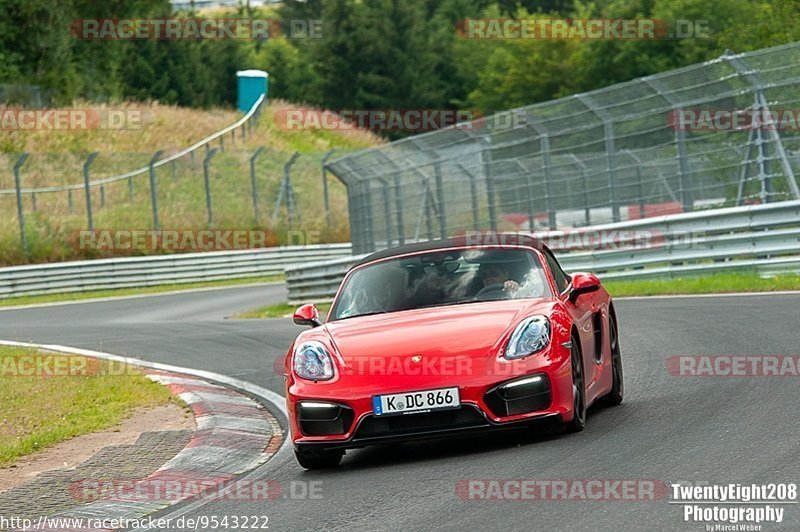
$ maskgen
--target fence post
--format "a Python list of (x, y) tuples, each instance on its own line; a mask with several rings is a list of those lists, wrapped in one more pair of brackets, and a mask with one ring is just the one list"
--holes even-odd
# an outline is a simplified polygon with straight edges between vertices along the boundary
[(626, 153), (636, 164), (637, 186), (639, 197), (638, 201), (640, 212), (640, 218), (645, 218), (645, 198), (643, 176), (641, 169), (643, 161), (630, 150), (621, 150)]
[(207, 224), (210, 225), (213, 223), (213, 218), (211, 194), (209, 172), (209, 165), (211, 160), (218, 150), (214, 148), (209, 150), (203, 162), (203, 168), (205, 191), (205, 199), (207, 211)]
[(402, 187), (399, 174), (395, 174), (393, 181), (396, 209), (397, 234), (398, 238), (398, 245), (403, 245), (405, 242), (403, 213), (403, 206)]
[(497, 231), (497, 221), (495, 199), (495, 195), (494, 180), (491, 174), (491, 144), (489, 139), (484, 139), (485, 146), (481, 152), (481, 156), (483, 165), (485, 180), (486, 178), (488, 207), (489, 215), (490, 227), (492, 231)]
[(606, 168), (608, 180), (609, 200), (612, 212), (612, 222), (620, 222), (620, 207), (617, 195), (616, 176), (616, 155), (615, 140), (613, 128), (613, 119), (606, 109), (597, 106), (593, 99), (587, 94), (584, 93), (574, 96), (581, 102), (594, 114), (602, 121), (605, 141), (606, 159)]
[(438, 215), (440, 228), (440, 234), (442, 239), (447, 238), (447, 233), (444, 192), (443, 185), (443, 180), (441, 172), (441, 167), (440, 163), (435, 163), (435, 181), (437, 192)]
[(390, 203), (389, 184), (387, 179), (379, 178), (383, 185), (382, 188), (382, 196), (384, 207), (384, 220), (386, 232), (386, 243), (387, 247), (391, 247), (393, 242), (392, 233), (392, 225), (390, 207)]
[(475, 230), (479, 229), (480, 223), (477, 192), (477, 185), (475, 175), (470, 171), (461, 163), (457, 163), (457, 166), (468, 176), (470, 183), (471, 205), (472, 210), (473, 228)]
[(375, 242), (372, 225), (373, 217), (372, 207), (371, 182), (369, 181), (362, 181), (361, 185), (364, 191), (362, 196), (364, 204), (364, 209), (363, 211), (365, 219), (365, 238), (366, 250), (370, 252), (375, 251)]
[(284, 166), (284, 175), (274, 209), (272, 217), (272, 225), (275, 225), (284, 194), (287, 196), (287, 207), (289, 210), (289, 228), (293, 225), (294, 207), (291, 197), (293, 194), (291, 190), (290, 177), (290, 169), (296, 159), (301, 155), (297, 152), (294, 152), (289, 161)]
[(329, 195), (327, 175), (327, 161), (332, 155), (335, 150), (331, 149), (323, 155), (322, 164), (322, 177), (323, 191), (324, 205), (326, 216), (326, 221), (330, 224), (331, 216), (329, 200)]
[(425, 214), (426, 230), (428, 240), (433, 240), (434, 238), (433, 228), (431, 214), (432, 209), (435, 216), (435, 208), (433, 207), (434, 201), (433, 195), (429, 183), (426, 179), (425, 186), (426, 193), (427, 195), (426, 210)]
[[(551, 165), (551, 160), (550, 135), (546, 128), (540, 123), (536, 122), (532, 115), (526, 115), (529, 117), (528, 124), (537, 134), (540, 140), (540, 154), (542, 158), (543, 178), (544, 184), (545, 204), (548, 215), (548, 228), (552, 230), (556, 229), (556, 208), (553, 193)], [(530, 221), (532, 231), (534, 227), (533, 220)], [(531, 197), (533, 193), (532, 189), (529, 193)], [(529, 177), (531, 170), (527, 169)], [(531, 181), (530, 176), (528, 181)]]
[(173, 182), (176, 181), (177, 177), (177, 173), (176, 166), (177, 160), (173, 158), (171, 165), (171, 173)]
[(534, 199), (535, 193), (534, 188), (532, 171), (519, 160), (517, 159), (514, 161), (524, 174), (526, 178), (526, 195), (528, 216), (529, 226), (529, 230), (532, 231), (535, 229), (535, 203)]
[(160, 229), (158, 213), (157, 184), (156, 174), (154, 166), (162, 154), (162, 150), (157, 150), (149, 162), (149, 173), (150, 185), (151, 201), (153, 221), (153, 229), (157, 231)]
[(22, 248), (25, 255), (27, 257), (29, 253), (28, 244), (25, 229), (24, 213), (20, 179), (20, 169), (30, 155), (26, 152), (21, 154), (14, 167), (13, 170), (16, 191), (17, 211), (20, 230), (20, 239)]
[(346, 183), (346, 186), (348, 194), (348, 216), (350, 223), (351, 231), (350, 237), (353, 244), (353, 253), (358, 254), (363, 252), (362, 244), (359, 236), (358, 235), (360, 227), (358, 220), (359, 215), (357, 210), (358, 196), (360, 193), (358, 184)]
[(401, 171), (393, 160), (380, 151), (375, 151), (379, 156), (396, 171), (393, 178), (393, 185), (395, 200), (398, 245), (403, 245), (405, 242), (403, 210), (404, 212), (403, 190), (400, 178), (400, 173)]
[(285, 187), (285, 179), (282, 179), (281, 182), (278, 194), (271, 219), (271, 225), (275, 226), (279, 212), (280, 206), (283, 200), (284, 191)]
[[(259, 210), (258, 195), (255, 164), (258, 157), (263, 151), (264, 147), (262, 146), (257, 149), (250, 159), (250, 171), (251, 191), (255, 224), (258, 224), (260, 219)], [(242, 131), (244, 131), (243, 127)]]
[(89, 172), (91, 166), (98, 154), (98, 152), (91, 152), (88, 156), (83, 166), (83, 170), (84, 188), (86, 204), (88, 230), (93, 231), (94, 229), (92, 203), (92, 199), (91, 194)]
[(67, 200), (68, 204), (68, 210), (73, 213), (73, 200), (72, 191), (70, 188), (68, 191), (68, 196)]
[(285, 174), (286, 188), (286, 195), (289, 219), (289, 227), (292, 228), (295, 220), (295, 214), (297, 214), (297, 220), (300, 221), (300, 215), (298, 207), (297, 209), (296, 199), (291, 179), (291, 170), (294, 163), (299, 156), (298, 152), (295, 153), (290, 160), (285, 166), (284, 170)]
[(694, 192), (693, 176), (688, 164), (688, 154), (686, 146), (686, 132), (682, 102), (672, 94), (672, 92), (664, 86), (658, 78), (652, 77), (646, 77), (642, 80), (654, 90), (657, 94), (665, 99), (672, 107), (673, 119), (677, 118), (677, 122), (674, 123), (676, 148), (678, 159), (678, 171), (679, 193), (684, 212), (693, 212), (694, 202), (693, 192)]
[(37, 199), (36, 192), (32, 192), (31, 196), (32, 204), (32, 211), (35, 212), (37, 211)]
[[(764, 83), (761, 77), (750, 69), (746, 63), (740, 58), (735, 56), (729, 49), (722, 55), (736, 71), (738, 75), (744, 77), (753, 88), (759, 109), (767, 118), (766, 124), (768, 133), (772, 140), (784, 173), (787, 179), (788, 185), (794, 199), (800, 199), (800, 189), (780, 135), (771, 115), (768, 103), (764, 93)], [(772, 184), (764, 183), (765, 190), (772, 190)]]
[[(752, 154), (755, 143), (756, 129), (751, 127), (749, 132), (747, 144), (747, 150), (738, 185), (735, 206), (740, 206), (743, 200), (745, 184), (749, 178)], [(753, 108), (754, 117), (757, 112), (757, 107), (754, 103)]]
[(106, 203), (105, 196), (105, 189), (103, 184), (101, 184), (100, 187), (100, 207), (103, 208), (105, 207), (105, 201)]
[(581, 179), (583, 190), (583, 196), (585, 212), (584, 211), (585, 225), (587, 226), (591, 225), (591, 212), (588, 177), (586, 164), (574, 154), (569, 154), (570, 158), (574, 161), (575, 165), (581, 169)]

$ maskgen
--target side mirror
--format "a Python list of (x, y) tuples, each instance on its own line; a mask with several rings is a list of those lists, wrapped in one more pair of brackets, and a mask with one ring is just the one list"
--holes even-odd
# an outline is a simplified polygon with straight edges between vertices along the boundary
[(595, 274), (580, 272), (572, 274), (572, 288), (569, 295), (569, 300), (574, 303), (580, 295), (593, 292), (599, 290), (601, 286), (599, 278)]
[(293, 316), (293, 322), (298, 325), (316, 327), (321, 325), (321, 322), (319, 318), (319, 312), (314, 304), (305, 304), (296, 310)]

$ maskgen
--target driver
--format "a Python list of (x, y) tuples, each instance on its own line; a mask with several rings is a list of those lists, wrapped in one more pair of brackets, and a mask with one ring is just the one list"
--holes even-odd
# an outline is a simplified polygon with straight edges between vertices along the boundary
[(508, 270), (500, 264), (490, 263), (483, 263), (479, 269), (479, 275), (484, 288), (493, 285), (501, 285), (504, 291), (511, 293), (516, 292), (519, 288), (519, 283), (510, 278)]

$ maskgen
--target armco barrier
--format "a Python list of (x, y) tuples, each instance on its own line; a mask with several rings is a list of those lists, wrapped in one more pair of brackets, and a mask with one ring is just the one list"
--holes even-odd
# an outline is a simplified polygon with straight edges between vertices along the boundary
[(261, 249), (104, 259), (4, 268), (0, 269), (0, 297), (6, 298), (30, 295), (64, 293), (108, 289), (137, 287), (266, 276), (276, 274), (282, 274), (286, 266), (349, 256), (351, 252), (351, 244), (337, 244), (277, 247)]
[[(639, 248), (621, 245), (617, 248), (603, 245), (603, 239), (576, 240), (593, 244), (595, 249), (577, 250), (568, 246), (577, 239), (563, 238), (564, 246), (552, 245), (565, 269), (569, 271), (589, 271), (597, 273), (605, 280), (676, 276), (704, 272), (755, 269), (766, 276), (800, 271), (800, 200), (771, 204), (726, 208), (649, 218), (640, 220), (575, 229), (577, 235), (589, 233), (619, 236), (621, 240), (635, 232), (652, 237), (651, 243)], [(343, 276), (350, 267), (366, 255), (286, 267), (286, 275), (290, 302), (325, 301), (333, 297)], [(557, 244), (566, 233), (557, 231), (535, 233), (545, 241)]]

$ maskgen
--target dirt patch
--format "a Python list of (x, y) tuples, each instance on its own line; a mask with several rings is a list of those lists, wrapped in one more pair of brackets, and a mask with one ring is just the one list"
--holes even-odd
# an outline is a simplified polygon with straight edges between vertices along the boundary
[(10, 466), (0, 469), (0, 493), (31, 479), (43, 472), (48, 471), (73, 468), (86, 460), (104, 447), (116, 445), (129, 445), (135, 443), (142, 433), (147, 432), (195, 429), (194, 418), (190, 412), (173, 403), (156, 407), (138, 409), (118, 426), (98, 432), (79, 436), (29, 456), (25, 456)]

